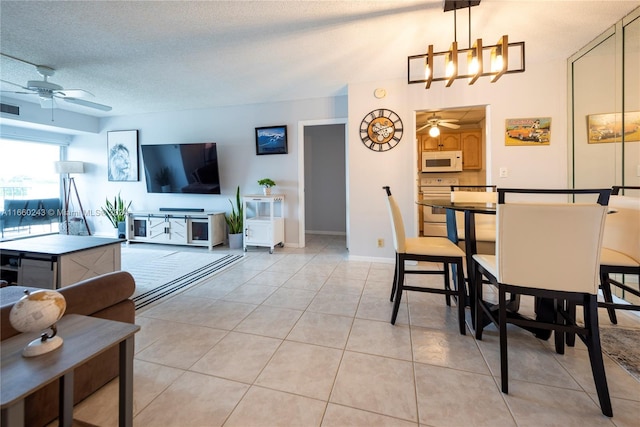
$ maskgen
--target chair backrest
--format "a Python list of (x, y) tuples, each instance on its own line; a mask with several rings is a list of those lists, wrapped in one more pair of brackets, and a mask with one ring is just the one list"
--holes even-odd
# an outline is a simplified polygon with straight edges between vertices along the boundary
[(390, 188), (387, 186), (382, 188), (386, 190), (389, 211), (392, 225), (392, 230), (394, 243), (394, 247), (397, 253), (406, 253), (406, 238), (404, 225), (400, 209), (391, 193)]
[(640, 262), (640, 198), (627, 196), (611, 195), (609, 202), (609, 213), (606, 218), (605, 225), (605, 230), (603, 240), (603, 247), (623, 253), (632, 258), (637, 262)]
[[(498, 193), (496, 255), (498, 278), (501, 282), (527, 287), (597, 294), (599, 283), (599, 265), (607, 206), (611, 189), (509, 189), (499, 188)], [(549, 197), (553, 200), (559, 195), (574, 196), (597, 196), (597, 202), (586, 203), (558, 202), (527, 202), (505, 203), (507, 193), (523, 193)]]
[[(451, 202), (456, 203), (497, 203), (498, 196), (495, 190), (495, 186), (461, 186), (453, 185), (451, 188)], [(495, 215), (481, 214), (475, 214), (475, 221), (476, 229), (495, 230)], [(455, 214), (456, 218), (456, 226), (458, 230), (458, 237), (461, 238), (464, 234), (464, 212), (457, 211)]]
[(497, 217), (496, 263), (498, 274), (498, 280), (503, 283), (527, 287), (597, 294), (599, 283), (599, 273), (600, 255), (606, 211), (606, 206), (596, 204), (542, 203), (512, 203), (498, 205)]

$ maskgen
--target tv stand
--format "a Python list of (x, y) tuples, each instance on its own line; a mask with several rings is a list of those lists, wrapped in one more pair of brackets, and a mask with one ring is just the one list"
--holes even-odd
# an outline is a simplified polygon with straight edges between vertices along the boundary
[(158, 212), (129, 212), (126, 219), (127, 241), (132, 242), (138, 242), (197, 246), (206, 246), (210, 251), (215, 246), (225, 243), (225, 212), (195, 212), (189, 209), (166, 212), (162, 207)]

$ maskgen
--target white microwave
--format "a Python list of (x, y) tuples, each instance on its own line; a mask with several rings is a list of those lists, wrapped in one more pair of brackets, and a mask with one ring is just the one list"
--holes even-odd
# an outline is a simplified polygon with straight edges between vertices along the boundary
[(453, 172), (462, 171), (462, 151), (429, 151), (425, 152), (422, 152), (422, 172)]

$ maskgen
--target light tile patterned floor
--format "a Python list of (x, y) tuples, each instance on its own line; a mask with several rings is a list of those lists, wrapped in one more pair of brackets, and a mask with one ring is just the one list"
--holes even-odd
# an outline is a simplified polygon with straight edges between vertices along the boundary
[[(581, 343), (561, 356), (554, 353), (550, 342), (541, 341), (521, 329), (513, 329), (509, 336), (510, 392), (507, 396), (499, 390), (499, 356), (496, 329), (487, 328), (482, 341), (458, 334), (455, 307), (445, 307), (443, 296), (410, 292), (404, 297), (396, 326), (389, 325), (391, 305), (388, 299), (394, 267), (389, 264), (348, 261), (343, 238), (309, 235), (305, 249), (278, 249), (270, 256), (265, 248), (249, 250), (243, 262), (202, 284), (137, 315), (137, 322), (142, 328), (136, 337), (134, 423), (136, 427), (189, 426), (305, 426), (551, 426), (640, 426), (640, 382), (605, 355), (614, 418), (603, 417), (598, 406), (586, 350)], [(117, 426), (117, 379), (75, 407), (74, 418), (99, 426)], [(640, 328), (640, 317), (627, 313), (620, 313), (620, 325)], [(412, 281), (438, 279), (415, 276)], [(229, 253), (227, 247), (215, 250)]]

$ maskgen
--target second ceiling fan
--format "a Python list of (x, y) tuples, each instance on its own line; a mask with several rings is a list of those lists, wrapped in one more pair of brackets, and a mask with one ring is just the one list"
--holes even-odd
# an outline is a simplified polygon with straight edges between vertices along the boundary
[(428, 119), (426, 123), (417, 129), (416, 132), (419, 132), (425, 128), (430, 127), (429, 134), (434, 137), (439, 135), (439, 126), (446, 127), (452, 129), (457, 129), (461, 126), (452, 122), (460, 121), (457, 119), (444, 119), (434, 113), (429, 119)]

